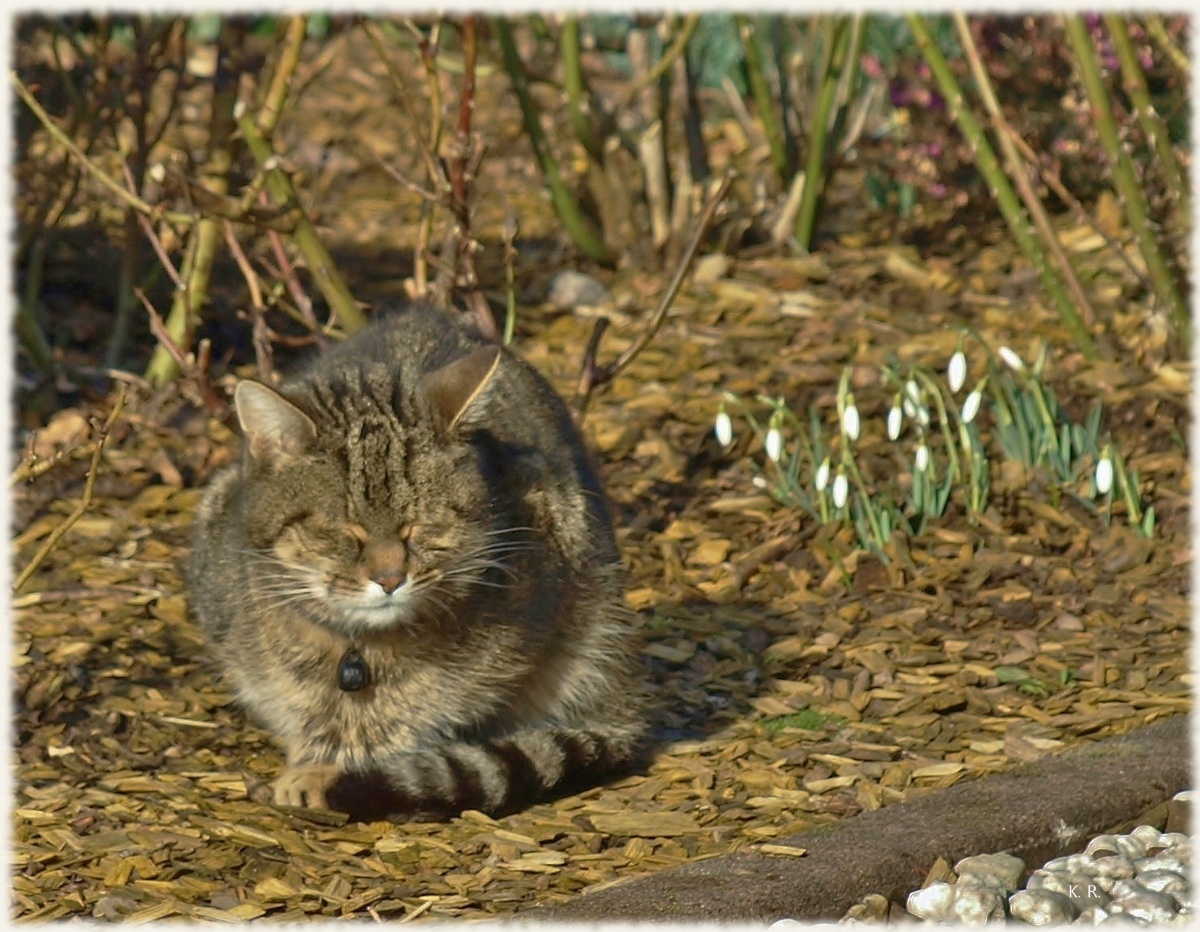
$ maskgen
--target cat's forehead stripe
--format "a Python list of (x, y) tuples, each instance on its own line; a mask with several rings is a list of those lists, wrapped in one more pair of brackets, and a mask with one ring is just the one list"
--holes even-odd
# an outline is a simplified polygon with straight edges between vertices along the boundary
[(411, 497), (412, 480), (411, 467), (414, 426), (406, 423), (397, 407), (404, 405), (397, 372), (385, 380), (383, 370), (353, 368), (310, 383), (313, 413), (325, 430), (333, 434), (333, 442), (327, 445), (337, 451), (345, 466), (348, 502), (354, 511), (363, 513), (382, 509), (397, 513)]

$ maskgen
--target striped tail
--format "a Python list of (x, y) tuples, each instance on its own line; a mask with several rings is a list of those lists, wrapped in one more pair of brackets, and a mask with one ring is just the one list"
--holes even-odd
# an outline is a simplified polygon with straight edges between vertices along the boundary
[(441, 821), (457, 815), (466, 809), (477, 809), (495, 817), (511, 813), (542, 799), (579, 790), (598, 784), (604, 776), (632, 767), (644, 753), (641, 730), (550, 728), (517, 732), (511, 735), (478, 743), (456, 743), (444, 747), (400, 755), (368, 771), (341, 773), (325, 791), (327, 805), (361, 821)]

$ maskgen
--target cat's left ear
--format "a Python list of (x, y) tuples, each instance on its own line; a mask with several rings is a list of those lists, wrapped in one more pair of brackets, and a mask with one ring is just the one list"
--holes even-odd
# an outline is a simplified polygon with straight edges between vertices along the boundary
[(234, 394), (235, 409), (251, 455), (258, 463), (275, 464), (284, 459), (307, 452), (316, 441), (316, 427), (308, 416), (284, 397), (265, 385), (252, 381), (243, 381), (237, 384)]
[(501, 356), (499, 346), (485, 346), (472, 351), (466, 355), (424, 376), (421, 383), (421, 388), (433, 411), (447, 430), (453, 429), (485, 391), (497, 371)]

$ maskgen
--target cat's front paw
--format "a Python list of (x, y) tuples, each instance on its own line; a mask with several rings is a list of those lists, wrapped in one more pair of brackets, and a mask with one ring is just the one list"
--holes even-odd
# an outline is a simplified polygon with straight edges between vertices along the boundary
[(323, 809), (327, 808), (326, 792), (341, 771), (335, 764), (304, 764), (287, 767), (274, 784), (274, 800), (276, 805)]

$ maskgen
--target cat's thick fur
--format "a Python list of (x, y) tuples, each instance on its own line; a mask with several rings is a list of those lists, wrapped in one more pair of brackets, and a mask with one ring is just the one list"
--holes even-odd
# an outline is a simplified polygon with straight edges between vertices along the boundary
[[(242, 461), (215, 476), (198, 510), (189, 578), (192, 609), (238, 698), (284, 743), (288, 765), (275, 785), (276, 803), (341, 809), (360, 819), (443, 818), (471, 807), (496, 815), (587, 784), (638, 759), (645, 727), (633, 625), (623, 601), (620, 562), (601, 488), (565, 404), (528, 364), (438, 311), (417, 306), (392, 314), (342, 343), (277, 391), (255, 382), (240, 382), (234, 400), (245, 443)], [(339, 666), (353, 649), (361, 657), (368, 684), (358, 692), (339, 688)]]

